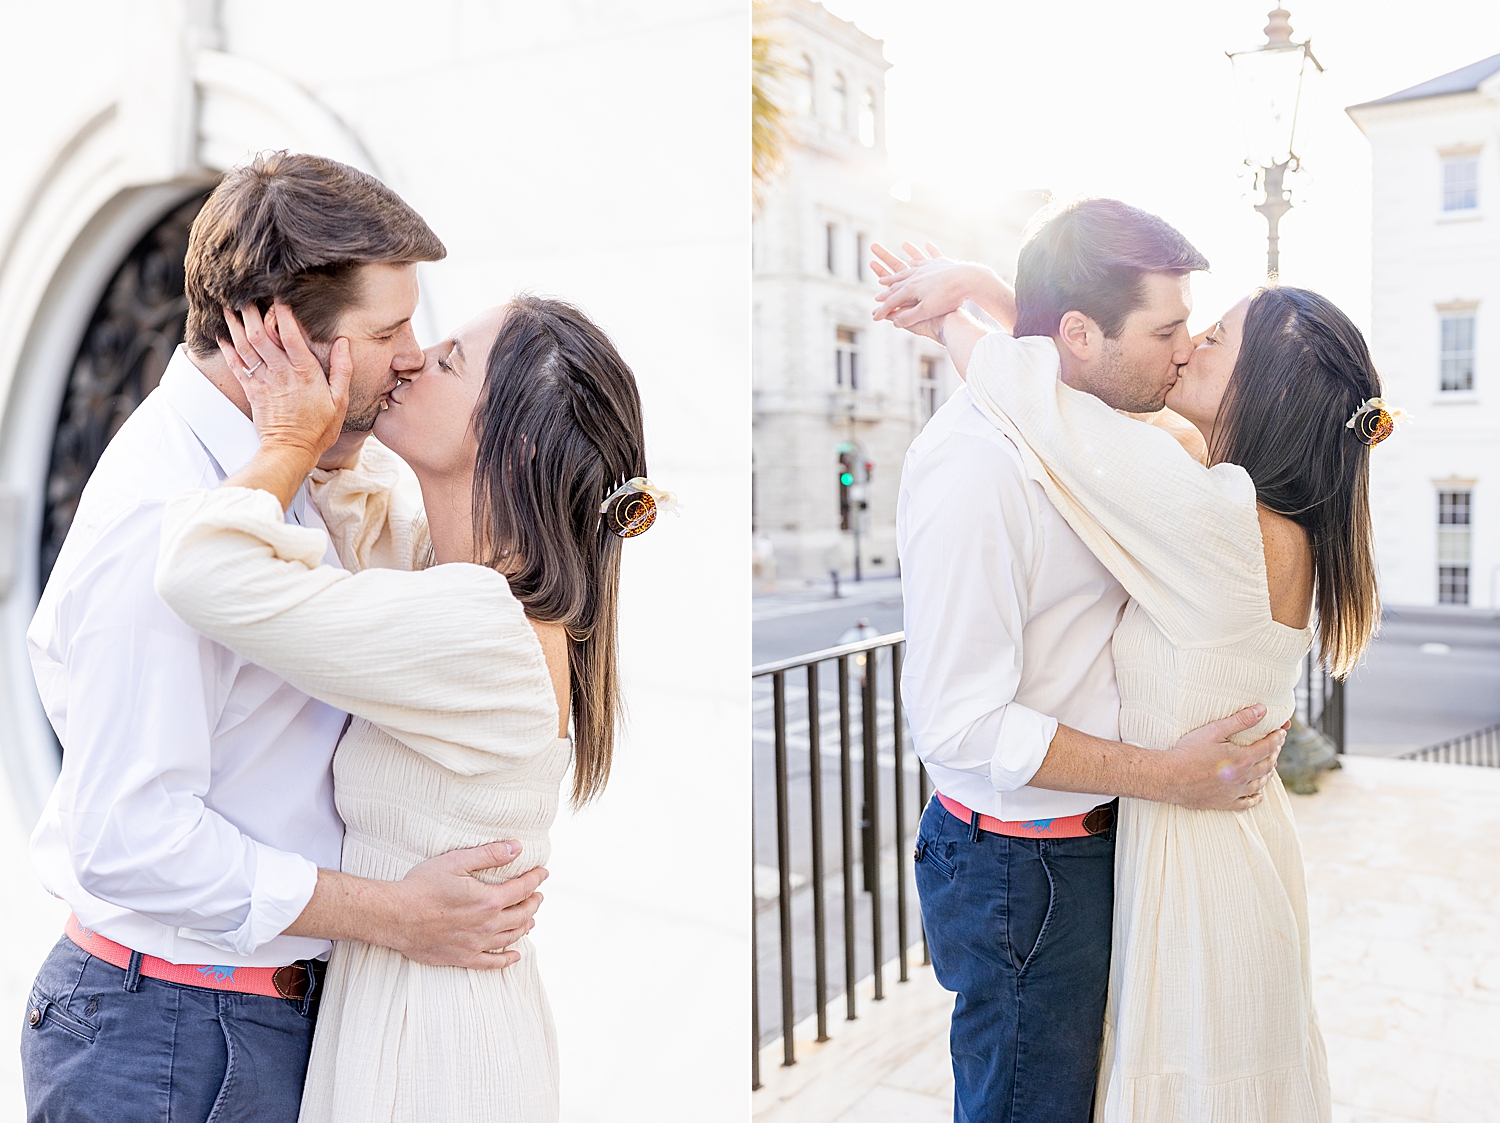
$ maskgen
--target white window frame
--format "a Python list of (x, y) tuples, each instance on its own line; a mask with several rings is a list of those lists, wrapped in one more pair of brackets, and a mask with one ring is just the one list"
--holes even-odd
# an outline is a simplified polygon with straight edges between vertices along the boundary
[[(1441, 161), (1440, 211), (1446, 216), (1472, 216), (1479, 212), (1481, 205), (1479, 151), (1473, 151), (1444, 156)], [(1454, 183), (1455, 173), (1461, 169), (1467, 173), (1464, 178), (1467, 182)]]
[(924, 425), (934, 415), (940, 403), (938, 402), (940, 361), (936, 356), (922, 355), (918, 361), (918, 389), (919, 419)]
[[(1439, 484), (1437, 491), (1437, 598), (1439, 604), (1467, 605), (1472, 603), (1474, 579), (1473, 558), (1473, 487), (1454, 484)], [(1462, 585), (1462, 600), (1458, 597), (1460, 581)]]
[(860, 359), (860, 334), (858, 330), (840, 325), (835, 328), (835, 386), (842, 391), (857, 392), (862, 389), (861, 382), (865, 374)]
[[(1474, 396), (1476, 388), (1477, 309), (1457, 309), (1439, 313), (1439, 355), (1438, 392), (1445, 399)], [(1453, 326), (1455, 337), (1461, 330), (1463, 324), (1467, 324), (1467, 347), (1455, 346), (1450, 349), (1449, 328)], [(1461, 369), (1467, 374), (1467, 385), (1448, 385), (1450, 368), (1456, 373)], [(1454, 338), (1454, 344), (1464, 341)]]

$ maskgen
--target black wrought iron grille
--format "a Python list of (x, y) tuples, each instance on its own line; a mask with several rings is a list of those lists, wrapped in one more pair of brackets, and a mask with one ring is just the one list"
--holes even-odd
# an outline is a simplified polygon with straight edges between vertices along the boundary
[(47, 484), (40, 548), (40, 583), (45, 585), (74, 517), (81, 494), (110, 439), (160, 380), (170, 358), (184, 336), (187, 307), (184, 292), (184, 263), (190, 226), (206, 198), (204, 194), (178, 206), (135, 244), (111, 279), (93, 313), (72, 366), (54, 436)]
[(872, 975), (874, 999), (884, 999), (888, 956), (895, 961), (900, 983), (909, 980), (908, 948), (921, 935), (910, 853), (930, 784), (910, 748), (898, 690), (905, 636), (898, 632), (753, 668), (755, 717), (755, 878), (752, 971), (753, 1086), (760, 1087), (759, 1050), (780, 1035), (784, 1065), (796, 1063), (794, 1028), (802, 1018), (816, 1017), (816, 1040), (828, 1041), (828, 1005), (843, 991), (845, 1019), (857, 1017), (856, 984)]
[(1500, 722), (1479, 730), (1404, 754), (1403, 759), (1494, 767), (1500, 767)]
[(1316, 645), (1305, 657), (1302, 675), (1296, 689), (1296, 715), (1309, 726), (1321, 732), (1332, 741), (1339, 754), (1346, 752), (1345, 682), (1334, 677), (1317, 658)]

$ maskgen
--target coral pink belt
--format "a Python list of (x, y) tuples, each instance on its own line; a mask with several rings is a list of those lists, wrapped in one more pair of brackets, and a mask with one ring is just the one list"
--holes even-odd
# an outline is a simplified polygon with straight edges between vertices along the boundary
[[(275, 968), (185, 964), (174, 964), (152, 955), (143, 955), (140, 964), (140, 975), (180, 985), (300, 1001), (307, 995), (311, 979), (307, 964), (298, 963)], [(133, 954), (132, 950), (83, 926), (76, 916), (70, 914), (65, 929), (67, 937), (85, 952), (120, 969), (128, 970)]]
[[(1046, 838), (1082, 837), (1106, 833), (1114, 824), (1114, 804), (1110, 803), (1099, 806), (1086, 813), (1067, 817), (1021, 821), (1006, 821), (982, 814), (978, 815), (978, 825), (981, 830), (1011, 837)], [(965, 823), (972, 825), (975, 813), (964, 805), (939, 792), (936, 797), (947, 811)]]

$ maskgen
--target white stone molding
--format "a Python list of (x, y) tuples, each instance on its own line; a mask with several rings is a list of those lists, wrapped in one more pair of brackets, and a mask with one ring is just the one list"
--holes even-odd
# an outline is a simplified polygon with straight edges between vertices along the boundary
[(355, 133), (328, 107), (286, 77), (245, 58), (215, 50), (198, 51), (193, 72), (199, 100), (198, 159), (205, 166), (223, 171), (269, 148), (320, 154), (378, 176), (376, 163)]
[[(0, 572), (0, 760), (24, 823), (34, 822), (58, 774), (54, 738), (38, 700), (24, 637), (38, 597), (38, 546), (54, 430), (71, 365), (93, 309), (126, 253), (160, 219), (227, 169), (258, 151), (281, 148), (325, 155), (378, 175), (375, 163), (358, 137), (326, 106), (285, 77), (248, 59), (201, 47), (186, 54), (190, 83), (155, 75), (72, 128), (25, 198), (0, 245)], [(186, 150), (177, 141), (183, 122), (197, 122)]]

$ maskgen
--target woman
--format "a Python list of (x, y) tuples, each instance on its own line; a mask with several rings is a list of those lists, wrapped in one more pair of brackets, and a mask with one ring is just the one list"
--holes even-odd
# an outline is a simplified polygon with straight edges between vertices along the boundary
[[(1195, 727), (1261, 701), (1268, 709), (1262, 722), (1234, 739), (1246, 744), (1289, 719), (1316, 610), (1320, 658), (1342, 676), (1357, 662), (1378, 618), (1368, 499), (1368, 452), (1392, 427), (1364, 339), (1335, 305), (1306, 290), (1273, 287), (1242, 301), (1201, 337), (1166, 404), (1198, 428), (1208, 449), (1205, 467), (1166, 433), (1140, 424), (1061, 382), (1054, 341), (992, 333), (960, 311), (943, 316), (938, 334), (965, 375), (973, 401), (1019, 446), (1031, 472), (1075, 531), (1132, 595), (1112, 642), (1121, 698), (1120, 739), (1163, 750)], [(1326, 1123), (1331, 1114), (1325, 1055), (1312, 1000), (1303, 863), (1287, 796), (1273, 773), (1261, 799), (1242, 812), (1204, 811), (1122, 798), (1118, 825), (1113, 950), (1096, 1113), (1103, 1122)]]
[[(323, 535), (283, 522), (283, 511), (319, 458), (339, 436), (348, 393), (347, 353), (338, 341), (327, 380), (283, 308), (251, 344), (230, 315), (236, 345), (224, 357), (246, 391), (263, 444), (251, 463), (216, 489), (181, 495), (167, 510), (156, 586), (167, 603), (191, 626), (353, 716), (334, 760), (336, 802), (347, 827), (342, 868), (364, 877), (395, 880), (424, 858), (504, 837), (521, 841), (520, 858), (485, 879), (513, 878), (545, 862), (561, 783), (571, 761), (573, 802), (593, 798), (607, 780), (617, 714), (616, 611), (622, 537), (643, 531), (655, 514), (645, 469), (640, 404), (633, 376), (603, 333), (577, 310), (559, 302), (523, 297), (483, 314), (428, 352), (425, 368), (392, 391), (363, 455), (351, 470), (317, 474), (315, 496), (346, 569), (323, 565)], [(340, 941), (330, 960), (303, 1099), (302, 1120), (538, 1121), (557, 1118), (557, 1057), (552, 1023), (532, 948), (525, 938), (497, 956), (503, 971), (426, 966), (385, 947)], [(393, 451), (414, 469), (426, 516), (404, 501)]]

